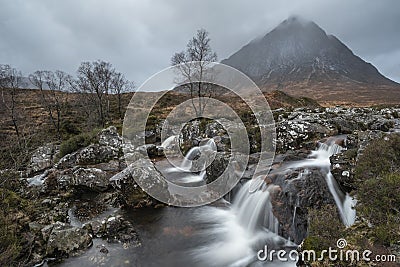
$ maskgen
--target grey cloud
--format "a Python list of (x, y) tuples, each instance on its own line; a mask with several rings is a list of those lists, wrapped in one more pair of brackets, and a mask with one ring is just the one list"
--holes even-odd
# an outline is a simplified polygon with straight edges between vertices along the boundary
[(328, 1), (312, 0), (290, 1), (242, 0), (238, 1), (224, 0), (189, 1), (185, 0), (119, 0), (115, 1), (97, 0), (84, 0), (57, 1), (45, 0), (16, 1), (0, 0), (0, 63), (10, 63), (27, 74), (38, 69), (62, 69), (73, 74), (81, 61), (101, 59), (109, 61), (130, 79), (140, 83), (153, 74), (169, 65), (171, 55), (175, 52), (183, 49), (188, 40), (198, 28), (205, 28), (211, 33), (212, 45), (222, 60), (254, 38), (265, 34), (288, 16), (295, 14), (314, 21), (331, 34), (335, 35), (351, 48), (355, 53), (376, 66), (382, 73), (395, 80), (400, 82), (400, 37), (398, 25), (400, 25), (400, 2), (395, 0), (372, 1), (364, 0), (334, 0)]

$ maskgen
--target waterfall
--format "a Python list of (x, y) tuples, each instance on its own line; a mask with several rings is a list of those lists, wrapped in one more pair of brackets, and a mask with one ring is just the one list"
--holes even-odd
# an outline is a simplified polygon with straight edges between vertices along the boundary
[(190, 170), (192, 166), (192, 162), (195, 158), (195, 157), (199, 156), (201, 152), (200, 147), (192, 147), (187, 153), (182, 162), (180, 166), (180, 169), (186, 172), (190, 172)]
[(331, 173), (332, 172), (329, 172), (326, 177), (327, 183), (330, 191), (333, 196), (340, 213), (342, 221), (346, 226), (350, 226), (355, 223), (356, 216), (356, 212), (354, 208), (353, 208), (357, 202), (347, 194), (344, 194), (340, 189), (336, 181)]
[[(206, 244), (202, 247), (192, 251), (193, 257), (200, 261), (205, 266), (247, 266), (258, 261), (256, 257), (257, 251), (267, 245), (271, 248), (282, 248), (291, 243), (278, 235), (278, 221), (272, 211), (272, 206), (270, 197), (270, 193), (275, 189), (275, 185), (266, 186), (252, 193), (248, 192), (251, 185), (249, 180), (240, 189), (235, 197), (232, 205), (225, 209), (213, 207), (204, 207), (198, 216), (199, 221), (207, 225), (207, 229), (202, 233), (208, 236), (207, 240), (213, 240), (212, 244)], [(296, 266), (292, 263), (285, 263), (285, 266)]]
[(355, 222), (356, 214), (354, 207), (357, 201), (351, 197), (348, 193), (343, 193), (339, 187), (330, 170), (330, 156), (331, 156), (340, 152), (344, 149), (332, 141), (325, 143), (320, 143), (318, 149), (314, 151), (312, 151), (311, 155), (307, 159), (291, 164), (290, 167), (295, 168), (299, 168), (316, 167), (320, 168), (326, 172), (326, 176), (325, 177), (329, 190), (333, 197), (338, 208), (341, 218), (342, 222), (347, 226), (351, 226)]
[(165, 139), (161, 145), (161, 147), (163, 147), (165, 149), (169, 148), (177, 143), (177, 137), (179, 136), (175, 135), (173, 135)]
[[(166, 172), (171, 173), (188, 173), (178, 180), (183, 183), (196, 183), (204, 181), (206, 174), (207, 160), (202, 159), (201, 166), (199, 173), (192, 172), (192, 166), (195, 159), (203, 155), (204, 158), (209, 154), (217, 150), (215, 142), (212, 138), (204, 142), (198, 146), (191, 148), (183, 159), (179, 166), (175, 167), (171, 167), (166, 170)], [(164, 147), (171, 146), (176, 140), (175, 136), (171, 136), (164, 141), (162, 145)]]
[(272, 205), (270, 199), (270, 191), (273, 186), (269, 186), (268, 188), (263, 190), (259, 190), (253, 193), (249, 193), (250, 182), (247, 182), (241, 189), (238, 193), (233, 205), (233, 209), (237, 216), (238, 220), (243, 227), (250, 233), (254, 233), (259, 230), (266, 229), (274, 233), (278, 233), (278, 221), (275, 217), (272, 212)]

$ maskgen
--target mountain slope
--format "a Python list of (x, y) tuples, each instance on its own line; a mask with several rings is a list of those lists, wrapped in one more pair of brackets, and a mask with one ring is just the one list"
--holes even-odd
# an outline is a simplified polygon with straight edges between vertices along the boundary
[(282, 89), (294, 94), (311, 96), (305, 89), (313, 89), (317, 86), (326, 90), (330, 88), (336, 90), (340, 87), (345, 90), (351, 87), (356, 87), (363, 90), (367, 87), (382, 88), (394, 87), (399, 88), (398, 84), (385, 77), (371, 64), (366, 62), (354, 54), (350, 49), (334, 36), (328, 35), (316, 23), (296, 17), (290, 17), (262, 38), (255, 39), (228, 58), (221, 62), (238, 69), (246, 74), (264, 89)]

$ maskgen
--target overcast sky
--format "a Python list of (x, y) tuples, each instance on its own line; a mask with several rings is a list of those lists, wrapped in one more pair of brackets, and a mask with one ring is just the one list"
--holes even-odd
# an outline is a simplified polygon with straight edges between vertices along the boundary
[(0, 63), (10, 64), (19, 69), (26, 75), (38, 69), (61, 70), (74, 74), (81, 61), (101, 59), (111, 62), (117, 69), (139, 85), (153, 74), (168, 66), (172, 54), (183, 49), (188, 41), (200, 27), (208, 30), (212, 39), (212, 46), (221, 60), (232, 54), (252, 39), (265, 34), (290, 15), (299, 15), (306, 19), (313, 20), (329, 34), (335, 35), (359, 56), (377, 67), (381, 73), (400, 83), (400, 0), (334, 0), (330, 1), (312, 0), (274, 0), (203, 0), (199, 1), (185, 0), (83, 0), (0, 0)]

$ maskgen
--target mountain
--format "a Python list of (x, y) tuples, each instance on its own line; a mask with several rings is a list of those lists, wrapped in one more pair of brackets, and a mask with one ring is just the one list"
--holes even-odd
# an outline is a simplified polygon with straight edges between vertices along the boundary
[[(323, 101), (328, 97), (323, 94), (329, 91), (329, 96), (336, 95), (336, 100), (344, 99), (343, 93), (352, 88), (358, 93), (353, 96), (357, 96), (359, 92), (364, 92), (370, 102), (374, 100), (368, 88), (375, 90), (380, 88), (389, 92), (393, 88), (400, 90), (398, 84), (385, 77), (371, 64), (366, 62), (352, 52), (349, 48), (333, 35), (329, 35), (315, 23), (293, 16), (284, 21), (263, 37), (255, 39), (225, 60), (221, 62), (234, 67), (248, 75), (259, 86), (264, 90), (273, 89), (279, 89), (297, 95), (311, 96)], [(379, 102), (388, 102), (384, 100)]]

